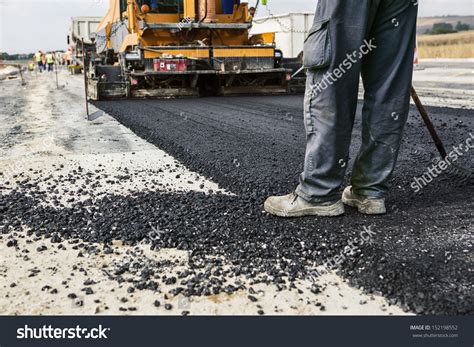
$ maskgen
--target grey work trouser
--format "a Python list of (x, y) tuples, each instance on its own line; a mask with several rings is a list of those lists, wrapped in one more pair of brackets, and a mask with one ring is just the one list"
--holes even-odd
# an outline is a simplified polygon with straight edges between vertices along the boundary
[(352, 172), (352, 187), (357, 194), (373, 197), (384, 197), (388, 189), (388, 182), (395, 167), (404, 126), (408, 115), (416, 34), (417, 0), (319, 0), (313, 25), (304, 46), (304, 64), (307, 69), (307, 75), (304, 116), (307, 141), (304, 170), (300, 177), (300, 183), (296, 190), (298, 195), (308, 201), (321, 202), (339, 199), (348, 159), (349, 148), (357, 104), (359, 80), (361, 74), (365, 91), (362, 118), (362, 144)]

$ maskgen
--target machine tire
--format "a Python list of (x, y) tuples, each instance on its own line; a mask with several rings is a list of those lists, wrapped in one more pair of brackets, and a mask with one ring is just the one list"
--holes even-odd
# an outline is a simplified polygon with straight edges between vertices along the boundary
[(220, 95), (222, 90), (220, 80), (217, 76), (201, 76), (198, 82), (199, 91), (199, 95), (204, 97), (209, 96), (213, 96)]
[(131, 84), (129, 80), (128, 79), (125, 83), (125, 94), (126, 98), (131, 98), (132, 94), (131, 93)]

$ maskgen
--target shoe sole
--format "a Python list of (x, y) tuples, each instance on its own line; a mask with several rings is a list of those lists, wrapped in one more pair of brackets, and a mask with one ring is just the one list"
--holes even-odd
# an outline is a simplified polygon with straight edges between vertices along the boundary
[(328, 217), (332, 217), (339, 216), (344, 214), (344, 207), (343, 202), (339, 201), (333, 205), (323, 206), (317, 206), (297, 211), (298, 212), (291, 212), (280, 210), (275, 209), (265, 202), (264, 207), (265, 211), (271, 214), (276, 216), (289, 218), (294, 217), (315, 216)]
[(367, 206), (373, 202), (368, 201), (366, 202), (361, 202), (360, 200), (356, 199), (348, 198), (345, 193), (343, 193), (342, 200), (343, 204), (353, 207), (357, 208), (360, 213), (368, 215), (376, 215), (385, 214), (386, 210), (384, 206), (382, 207), (375, 207)]

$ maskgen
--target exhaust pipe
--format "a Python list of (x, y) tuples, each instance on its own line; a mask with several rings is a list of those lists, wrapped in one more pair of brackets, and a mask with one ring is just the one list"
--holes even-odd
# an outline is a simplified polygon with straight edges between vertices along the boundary
[(204, 22), (208, 23), (215, 22), (217, 21), (216, 12), (216, 0), (199, 0), (199, 22)]

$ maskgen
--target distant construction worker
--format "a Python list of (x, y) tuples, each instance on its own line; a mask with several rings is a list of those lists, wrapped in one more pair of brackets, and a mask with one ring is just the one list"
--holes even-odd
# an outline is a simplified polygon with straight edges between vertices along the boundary
[(63, 58), (63, 60), (68, 67), (71, 63), (72, 59), (72, 54), (70, 49), (69, 49), (64, 53)]
[[(344, 204), (355, 207), (363, 214), (386, 214), (385, 199), (389, 187), (388, 183), (396, 164), (403, 130), (408, 115), (416, 34), (417, 0), (319, 0), (313, 25), (304, 46), (304, 66), (308, 69), (304, 107), (304, 121), (307, 138), (304, 169), (295, 192), (287, 195), (270, 197), (264, 203), (265, 211), (275, 215), (285, 217), (294, 217), (311, 215), (324, 216), (335, 216), (344, 214)], [(365, 92), (362, 114), (362, 143), (352, 171), (351, 184), (340, 193), (347, 165), (352, 131), (357, 105), (359, 78), (361, 74)]]
[(151, 0), (149, 1), (150, 3), (151, 11), (153, 12), (157, 12), (159, 7), (158, 0)]
[(35, 52), (35, 62), (36, 62), (40, 73), (42, 73), (44, 68), (43, 61), (43, 54), (40, 49), (36, 54)]
[(47, 67), (46, 56), (44, 53), (42, 56), (42, 64), (45, 71), (46, 71)]
[(48, 68), (48, 72), (53, 72), (54, 68), (53, 67), (55, 60), (53, 52), (48, 52), (46, 56), (46, 60)]

